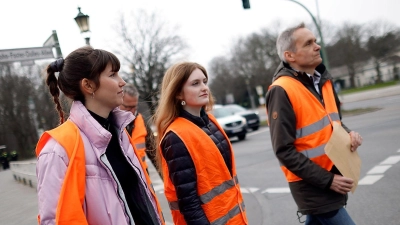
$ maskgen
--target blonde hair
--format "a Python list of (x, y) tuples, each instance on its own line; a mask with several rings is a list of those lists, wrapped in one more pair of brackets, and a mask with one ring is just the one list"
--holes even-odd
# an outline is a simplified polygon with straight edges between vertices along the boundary
[[(182, 92), (183, 86), (190, 76), (194, 70), (199, 69), (203, 72), (208, 80), (208, 75), (204, 67), (199, 64), (192, 62), (182, 62), (173, 65), (167, 70), (163, 78), (161, 86), (160, 95), (160, 99), (155, 113), (153, 117), (154, 124), (157, 130), (157, 149), (169, 125), (178, 117), (180, 112), (182, 109), (181, 100), (179, 100), (177, 96)], [(203, 107), (207, 111), (211, 111), (214, 101), (214, 99), (210, 91), (209, 93), (209, 103)], [(161, 168), (161, 152), (158, 150), (156, 150), (156, 159), (158, 168), (161, 174), (162, 173)]]

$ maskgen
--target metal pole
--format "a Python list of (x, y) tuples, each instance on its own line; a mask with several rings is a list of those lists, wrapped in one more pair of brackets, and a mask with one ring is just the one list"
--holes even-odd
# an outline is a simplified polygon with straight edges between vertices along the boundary
[(302, 4), (295, 0), (287, 0), (296, 3), (305, 9), (310, 15), (311, 16), (314, 23), (315, 24), (318, 31), (319, 35), (321, 39), (321, 52), (324, 63), (325, 66), (328, 71), (329, 69), (329, 62), (327, 54), (325, 49), (325, 45), (323, 40), (323, 36), (318, 23), (312, 13)]
[(319, 7), (318, 0), (316, 0), (317, 17), (318, 23), (320, 26), (322, 24), (321, 21), (319, 14), (320, 16), (319, 11)]
[(53, 32), (54, 46), (56, 49), (56, 58), (61, 58), (63, 57), (62, 54), (59, 42), (58, 37), (56, 30), (51, 31)]

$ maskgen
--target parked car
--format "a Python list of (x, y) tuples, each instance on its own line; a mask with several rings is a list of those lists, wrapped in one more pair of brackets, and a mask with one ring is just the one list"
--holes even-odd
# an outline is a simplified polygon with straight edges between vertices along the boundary
[(247, 127), (253, 130), (258, 130), (260, 125), (260, 118), (258, 114), (258, 111), (249, 110), (239, 105), (235, 104), (227, 104), (229, 105), (224, 105), (224, 109), (225, 108), (232, 114), (240, 115), (241, 116), (245, 118), (247, 122)]
[(219, 124), (224, 130), (228, 137), (238, 137), (239, 140), (243, 140), (246, 138), (247, 130), (247, 123), (245, 118), (241, 116), (233, 114), (226, 108), (224, 106), (218, 105), (214, 105), (212, 113), (216, 118)]

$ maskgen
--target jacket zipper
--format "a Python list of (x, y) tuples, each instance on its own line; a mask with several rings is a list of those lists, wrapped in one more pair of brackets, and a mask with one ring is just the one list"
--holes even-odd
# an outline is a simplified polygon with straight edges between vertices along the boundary
[[(142, 176), (142, 174), (140, 168), (137, 167), (125, 153), (121, 145), (122, 139), (121, 133), (122, 132), (118, 133), (118, 140), (120, 147), (121, 150), (126, 159), (130, 164), (134, 171), (137, 175), (139, 179), (141, 184), (139, 184), (140, 186), (141, 194), (143, 197), (147, 197), (147, 198), (149, 202), (146, 201), (146, 204), (145, 204), (148, 211), (151, 212), (155, 211), (154, 212), (155, 215), (151, 214), (152, 219), (154, 219), (153, 217), (155, 216), (159, 224), (160, 223), (161, 223), (158, 215), (158, 211), (156, 206), (154, 205), (152, 200), (153, 196), (151, 196), (151, 192), (149, 190), (149, 194), (145, 189), (150, 190), (150, 187), (148, 187), (147, 180), (144, 180)], [(151, 211), (147, 203), (151, 203), (152, 209)], [(132, 151), (134, 149), (133, 145), (132, 147)], [(133, 153), (135, 157), (135, 153), (133, 151)], [(146, 171), (142, 171), (143, 173)], [(139, 157), (138, 160), (140, 160)], [(145, 194), (145, 196), (142, 195)]]
[(106, 158), (106, 157), (105, 153), (104, 153), (100, 155), (100, 160), (105, 168), (107, 168), (107, 171), (110, 177), (112, 177), (114, 181), (114, 189), (118, 195), (119, 196), (119, 200), (123, 202), (124, 207), (124, 211), (125, 215), (130, 219), (129, 224), (132, 224), (131, 221), (134, 221), (132, 216), (130, 212), (127, 211), (128, 205), (125, 196), (122, 196), (123, 191), (121, 186), (119, 183), (118, 179), (117, 179), (115, 174), (111, 167), (111, 166), (108, 162), (108, 158), (107, 161), (103, 161), (105, 160), (104, 157)]

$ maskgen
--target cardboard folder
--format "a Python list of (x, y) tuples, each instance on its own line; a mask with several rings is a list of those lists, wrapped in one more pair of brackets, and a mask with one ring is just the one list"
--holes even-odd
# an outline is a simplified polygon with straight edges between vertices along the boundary
[(349, 134), (338, 122), (333, 122), (333, 133), (325, 147), (325, 152), (341, 173), (345, 177), (351, 178), (354, 180), (353, 187), (351, 190), (352, 194), (357, 187), (360, 175), (361, 165), (361, 160), (359, 156), (357, 151), (351, 151), (351, 139)]

